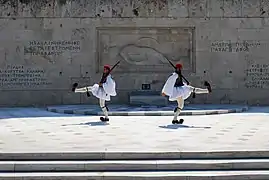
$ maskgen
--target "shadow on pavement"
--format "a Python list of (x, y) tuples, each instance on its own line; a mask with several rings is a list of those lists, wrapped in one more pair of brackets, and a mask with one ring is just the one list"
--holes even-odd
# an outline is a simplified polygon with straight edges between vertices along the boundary
[(163, 126), (159, 126), (160, 128), (171, 129), (187, 128), (195, 128), (204, 129), (208, 129), (212, 127), (205, 127), (195, 126), (191, 126), (179, 124), (168, 124), (170, 125)]
[(109, 125), (109, 123), (100, 121), (95, 121), (97, 122), (90, 122), (75, 124), (65, 124), (61, 126), (84, 126), (82, 125), (86, 126), (84, 125), (91, 126), (104, 126)]
[(29, 118), (34, 117), (32, 118), (45, 117), (79, 117), (84, 116), (86, 115), (70, 114), (65, 114), (50, 112), (43, 108), (0, 108), (0, 119), (20, 118)]

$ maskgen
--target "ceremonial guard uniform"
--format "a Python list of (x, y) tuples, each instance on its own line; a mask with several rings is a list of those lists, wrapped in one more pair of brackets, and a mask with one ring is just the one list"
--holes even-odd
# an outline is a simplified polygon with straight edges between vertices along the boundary
[(73, 86), (72, 92), (73, 91), (76, 93), (87, 93), (88, 97), (90, 92), (96, 97), (99, 99), (99, 103), (102, 110), (105, 116), (100, 118), (101, 121), (109, 121), (108, 114), (108, 108), (105, 104), (105, 101), (109, 101), (111, 100), (111, 96), (115, 96), (117, 95), (116, 90), (116, 84), (114, 80), (112, 78), (110, 73), (111, 71), (109, 64), (104, 66), (104, 71), (100, 82), (91, 86), (81, 88), (77, 88), (78, 84), (76, 82)]
[(184, 100), (188, 98), (191, 94), (191, 93), (200, 94), (210, 93), (212, 91), (210, 85), (206, 80), (204, 84), (207, 88), (205, 89), (198, 88), (190, 86), (188, 83), (183, 82), (183, 79), (186, 80), (182, 74), (181, 72), (182, 66), (181, 64), (176, 64), (176, 69), (174, 73), (168, 78), (162, 90), (162, 95), (165, 96), (169, 96), (169, 100), (172, 101), (177, 101), (178, 105), (174, 110), (174, 117), (172, 123), (175, 124), (182, 124), (184, 120), (182, 119), (181, 118), (178, 122), (177, 118), (184, 106)]

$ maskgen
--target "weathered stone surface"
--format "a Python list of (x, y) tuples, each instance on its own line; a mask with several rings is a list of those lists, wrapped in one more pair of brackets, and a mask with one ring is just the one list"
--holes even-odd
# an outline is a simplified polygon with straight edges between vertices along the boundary
[[(133, 15), (130, 17), (134, 16), (135, 17), (167, 17), (168, 9), (168, 1), (166, 0), (154, 1), (156, 0), (148, 0), (144, 1), (140, 0), (133, 0), (135, 1), (131, 1), (132, 11)], [(118, 11), (114, 11), (116, 12), (115, 15), (121, 13), (118, 13)], [(117, 1), (121, 4), (121, 0)], [(121, 6), (123, 5), (118, 5)]]
[(261, 13), (262, 13), (261, 11), (261, 7), (260, 0), (243, 0), (242, 3), (243, 1), (242, 8), (242, 16), (247, 17), (260, 17)]
[(208, 6), (208, 13), (209, 17), (223, 17), (224, 13), (224, 0), (209, 0), (208, 3), (209, 3)]
[(136, 12), (137, 11), (136, 8), (132, 8), (134, 7), (134, 4), (128, 0), (121, 0), (123, 1), (117, 0), (112, 0), (112, 17), (120, 18), (121, 17), (135, 17), (136, 15), (135, 11)]
[(112, 0), (96, 0), (96, 16), (99, 17), (112, 17)]
[(153, 96), (155, 95), (150, 95), (150, 96), (145, 93), (144, 95), (130, 95), (130, 100), (129, 98), (130, 104), (131, 105), (150, 105), (155, 104), (157, 106), (167, 106), (168, 104), (168, 99), (159, 95), (160, 94)]
[(96, 16), (96, 1), (80, 0), (72, 0), (71, 3), (71, 16), (82, 17), (92, 17)]
[(54, 11), (55, 7), (55, 0), (49, 0), (45, 1), (43, 0), (39, 1), (29, 0), (22, 1), (24, 0), (19, 0), (17, 4), (18, 14), (18, 16), (29, 17), (54, 17), (55, 13)]
[(169, 0), (168, 3), (169, 7), (168, 16), (171, 17), (188, 17), (189, 15), (189, 10), (188, 6), (189, 8), (188, 0)]
[(44, 106), (48, 104), (62, 104), (62, 93), (64, 92), (60, 92), (56, 90), (50, 91), (52, 90), (19, 90), (7, 90), (9, 91), (2, 90), (0, 99), (1, 103), (0, 105), (3, 106)]
[[(256, 91), (257, 93), (246, 96), (245, 101), (255, 102), (255, 98), (260, 99), (259, 102), (265, 102), (259, 92), (264, 92), (269, 86), (267, 55), (269, 38), (268, 2), (264, 0), (198, 0), (161, 0), (157, 1), (149, 0), (144, 1), (138, 0), (95, 0), (91, 1), (81, 0), (42, 0), (38, 1), (28, 0), (6, 0), (0, 2), (0, 42), (0, 87), (6, 96), (0, 103), (1, 105), (16, 104), (76, 103), (97, 102), (92, 96), (89, 100), (85, 95), (73, 95), (69, 94), (71, 83), (78, 82), (86, 85), (87, 81), (91, 84), (99, 81), (103, 65), (108, 64), (112, 65), (121, 59), (120, 65), (114, 70), (113, 75), (117, 83), (118, 96), (113, 99), (113, 103), (120, 102), (128, 102), (128, 93), (137, 90), (141, 90), (142, 84), (151, 84), (151, 90), (160, 91), (167, 77), (173, 70), (165, 58), (170, 59), (173, 63), (182, 62), (184, 67), (184, 73), (194, 85), (202, 85), (201, 82), (206, 79), (213, 83), (214, 91), (227, 88), (232, 89), (226, 93), (231, 97), (229, 102), (238, 102), (237, 96), (230, 96), (232, 92), (237, 90), (247, 92)], [(38, 97), (38, 101), (28, 100), (19, 95), (14, 97), (13, 92), (22, 93), (28, 92), (53, 93), (60, 93), (59, 99), (55, 98)], [(210, 97), (194, 100), (198, 102), (219, 102), (221, 97), (213, 93)], [(12, 96), (12, 102), (7, 99)]]
[(224, 3), (224, 7), (223, 5), (224, 13), (224, 17), (240, 17), (242, 14), (242, 0), (225, 0), (223, 1)]
[(247, 17), (255, 17), (264, 16), (268, 17), (268, 2), (264, 0), (209, 0), (190, 1), (184, 0), (160, 0), (156, 1), (150, 0), (143, 1), (139, 0), (132, 1), (128, 0), (95, 0), (91, 1), (83, 0), (42, 0), (38, 1), (30, 0), (6, 0), (0, 2), (1, 4), (0, 13), (2, 17), (80, 17), (153, 17), (188, 17), (186, 16), (195, 17), (204, 17), (208, 16), (213, 17), (220, 17), (224, 15), (224, 17), (240, 17), (241, 15)]
[(184, 65), (186, 70), (192, 70), (192, 62), (194, 61), (192, 52), (192, 36), (193, 30), (190, 28), (153, 28), (105, 28), (97, 29), (98, 33), (97, 41), (98, 45), (97, 52), (99, 52), (98, 57), (97, 55), (99, 71), (102, 70), (102, 66), (104, 65), (104, 60), (107, 63), (112, 64), (116, 63), (120, 59), (122, 59), (120, 66), (114, 71), (123, 72), (151, 72), (154, 66), (155, 72), (160, 72), (169, 71), (171, 68), (166, 59), (166, 58), (171, 59), (174, 63), (181, 61)]
[(112, 17), (167, 17), (168, 9), (168, 1), (166, 0), (162, 0), (158, 1), (150, 0), (143, 1), (139, 0), (132, 1), (126, 0), (112, 0)]
[(260, 16), (263, 17), (268, 17), (269, 15), (269, 1), (265, 0), (260, 0)]
[(209, 0), (190, 0), (189, 7), (189, 16), (192, 17), (207, 17), (208, 15), (208, 10)]
[(16, 0), (2, 0), (1, 2), (0, 0), (1, 5), (0, 7), (0, 11), (1, 17), (13, 17), (18, 15), (18, 8), (17, 10), (18, 5), (18, 1)]
[(239, 22), (240, 21), (238, 24), (240, 28), (253, 29), (262, 29), (264, 28), (262, 24), (262, 19), (256, 18), (240, 18)]

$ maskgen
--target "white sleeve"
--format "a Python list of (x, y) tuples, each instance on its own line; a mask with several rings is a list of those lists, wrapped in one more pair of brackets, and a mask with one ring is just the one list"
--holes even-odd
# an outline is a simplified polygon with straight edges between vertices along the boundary
[(114, 80), (112, 79), (111, 75), (108, 75), (106, 82), (104, 83), (103, 84), (104, 91), (109, 95), (111, 96), (115, 96), (117, 95), (116, 90), (116, 84)]
[(178, 74), (174, 73), (167, 79), (167, 80), (165, 84), (164, 85), (163, 90), (162, 88), (162, 93), (166, 94), (167, 96), (171, 96), (173, 92), (174, 85), (176, 81), (177, 77), (178, 79)]

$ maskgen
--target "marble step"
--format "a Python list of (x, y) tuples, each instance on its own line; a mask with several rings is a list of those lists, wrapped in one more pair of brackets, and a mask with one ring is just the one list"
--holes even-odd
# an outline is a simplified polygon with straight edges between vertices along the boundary
[(269, 159), (228, 159), (226, 160), (141, 160), (137, 161), (123, 160), (103, 160), (81, 161), (0, 161), (0, 170), (6, 172), (68, 172), (91, 171), (149, 171), (172, 170), (269, 170)]
[(262, 180), (269, 179), (269, 171), (251, 170), (253, 171), (169, 171), (147, 172), (69, 172), (55, 173), (56, 172), (45, 173), (0, 173), (0, 180), (60, 180), (247, 180), (245, 179), (252, 180)]
[(110, 151), (104, 152), (28, 152), (0, 153), (0, 161), (22, 161), (22, 160), (26, 161), (45, 160), (45, 161), (50, 160), (60, 161), (63, 160), (77, 160), (75, 161), (84, 160), (144, 160), (169, 160), (176, 159), (174, 160), (182, 159), (180, 160), (187, 159), (254, 159), (254, 158), (258, 159), (262, 158), (265, 159), (269, 159), (269, 151), (265, 150), (266, 151), (255, 150), (257, 151), (240, 150), (222, 151), (183, 151), (171, 152), (163, 151), (155, 152), (147, 151), (143, 152), (136, 151), (138, 152), (108, 152)]
[(168, 105), (168, 101), (166, 97), (163, 97), (159, 95), (149, 95), (151, 96), (145, 95), (134, 95), (136, 96), (132, 96), (128, 97), (130, 98), (129, 100), (129, 104), (134, 106), (140, 105), (138, 106), (145, 105), (149, 105), (162, 106), (166, 106)]
[(169, 102), (168, 103), (168, 98), (166, 97), (161, 96), (161, 92), (157, 91), (134, 91), (129, 94), (129, 104), (132, 105), (136, 106), (139, 105), (139, 106), (144, 105), (164, 106), (167, 106)]

